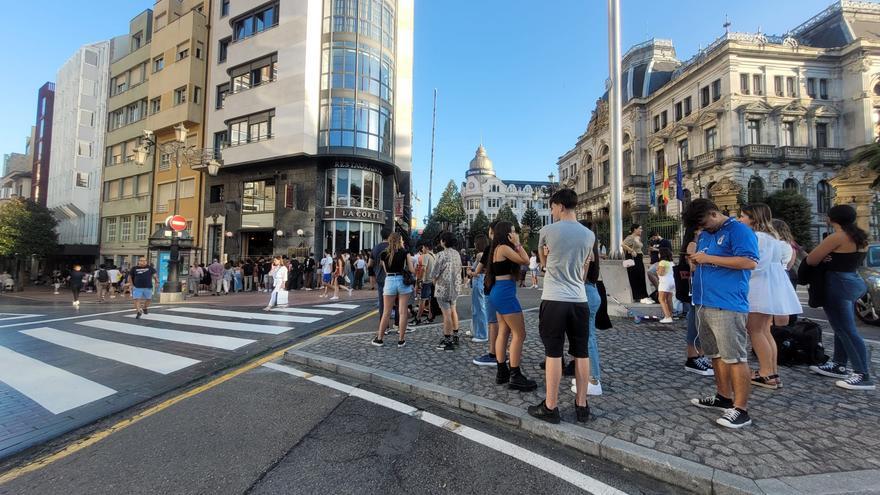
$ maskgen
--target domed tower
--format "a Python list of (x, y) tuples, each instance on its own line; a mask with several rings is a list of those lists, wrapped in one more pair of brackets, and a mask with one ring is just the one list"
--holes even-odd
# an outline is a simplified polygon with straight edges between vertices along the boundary
[(470, 163), (469, 169), (466, 174), (467, 177), (478, 175), (488, 175), (495, 176), (492, 160), (488, 156), (485, 149), (481, 144), (476, 151), (475, 156)]

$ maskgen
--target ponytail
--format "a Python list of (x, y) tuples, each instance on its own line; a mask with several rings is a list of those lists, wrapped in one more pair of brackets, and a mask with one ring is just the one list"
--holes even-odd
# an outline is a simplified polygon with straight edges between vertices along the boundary
[(863, 249), (867, 247), (868, 243), (868, 234), (856, 224), (857, 215), (853, 207), (844, 204), (832, 207), (828, 212), (828, 217), (831, 222), (839, 225), (844, 232), (848, 235), (852, 242), (856, 245), (858, 249)]

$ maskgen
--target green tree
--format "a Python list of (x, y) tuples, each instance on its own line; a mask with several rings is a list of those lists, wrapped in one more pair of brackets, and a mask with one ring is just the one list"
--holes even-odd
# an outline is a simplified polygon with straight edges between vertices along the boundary
[(460, 193), (454, 181), (450, 180), (445, 189), (433, 212), (431, 212), (431, 219), (436, 221), (443, 225), (444, 230), (450, 230), (464, 222), (466, 217)]
[(523, 214), (521, 222), (524, 231), (528, 229), (528, 238), (523, 240), (524, 244), (528, 247), (529, 251), (536, 249), (539, 232), (542, 227), (542, 223), (537, 211), (533, 207), (529, 206)]
[[(860, 150), (853, 159), (853, 163), (867, 162), (868, 169), (880, 173), (880, 141), (877, 141)], [(877, 188), (880, 184), (880, 176), (878, 176), (873, 183), (872, 187)]]
[(425, 227), (420, 235), (419, 240), (423, 242), (427, 242), (433, 244), (441, 233), (444, 231), (442, 226), (439, 221), (436, 220), (435, 216), (429, 217)]
[(57, 250), (57, 236), (55, 229), (57, 223), (48, 209), (32, 201), (17, 198), (0, 205), (0, 257), (12, 260), (17, 266), (16, 282), (19, 288), (23, 287), (24, 274), (24, 268), (28, 259), (33, 256), (44, 258)]
[(516, 231), (520, 231), (520, 227), (519, 222), (509, 205), (505, 204), (500, 208), (496, 218), (497, 221), (506, 221), (512, 223)]
[(488, 218), (482, 210), (479, 210), (471, 224), (469, 232), (470, 241), (473, 243), (476, 237), (481, 234), (486, 235), (490, 223)]
[(809, 200), (795, 190), (779, 190), (767, 197), (766, 203), (770, 208), (774, 217), (785, 221), (789, 226), (796, 241), (801, 245), (808, 249), (812, 246), (812, 239), (810, 230), (812, 221), (811, 206)]

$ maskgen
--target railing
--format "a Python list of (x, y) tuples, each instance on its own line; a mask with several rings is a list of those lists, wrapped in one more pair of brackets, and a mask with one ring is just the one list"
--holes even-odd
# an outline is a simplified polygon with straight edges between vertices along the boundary
[(772, 145), (751, 144), (742, 147), (742, 153), (745, 158), (753, 160), (771, 160), (776, 158), (776, 147)]
[(168, 211), (168, 205), (166, 204), (158, 204), (156, 207), (156, 211), (159, 213), (164, 213)]
[(810, 154), (810, 150), (808, 147), (794, 146), (785, 146), (780, 148), (781, 152), (781, 157), (783, 161), (792, 162), (802, 162), (809, 161), (811, 157)]
[(233, 148), (235, 147), (242, 146), (253, 143), (272, 139), (274, 135), (270, 133), (266, 135), (260, 136), (250, 137), (246, 140), (238, 142), (225, 142), (221, 144), (221, 149)]
[(845, 159), (845, 154), (843, 149), (835, 148), (818, 148), (813, 150), (813, 157), (815, 161), (823, 163), (842, 163)]
[(698, 155), (693, 159), (693, 163), (696, 168), (699, 168), (715, 164), (721, 163), (722, 155), (720, 149), (717, 149)]

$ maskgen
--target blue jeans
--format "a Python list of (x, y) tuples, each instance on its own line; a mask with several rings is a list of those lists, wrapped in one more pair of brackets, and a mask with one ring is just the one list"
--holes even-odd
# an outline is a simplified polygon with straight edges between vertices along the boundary
[(472, 326), (474, 339), (488, 339), (488, 323), (486, 309), (486, 299), (483, 286), (484, 280), (484, 274), (474, 275), (472, 286)]
[(588, 349), (590, 361), (590, 371), (591, 379), (600, 380), (600, 362), (595, 323), (597, 313), (601, 304), (601, 297), (595, 284), (587, 283), (585, 285), (588, 301), (589, 312), (588, 327), (589, 332), (588, 341)]
[(278, 291), (273, 291), (271, 292), (270, 299), (268, 305), (270, 307), (276, 307), (277, 305)]
[(698, 348), (700, 347), (700, 342), (699, 340), (696, 322), (696, 307), (687, 302), (682, 302), (683, 309), (686, 313), (687, 328), (686, 341), (687, 345), (692, 345)]
[(842, 272), (828, 271), (825, 276), (826, 286), (826, 301), (823, 309), (834, 332), (834, 347), (832, 360), (836, 363), (844, 366), (850, 361), (854, 372), (862, 374), (867, 377), (869, 373), (867, 349), (863, 339), (858, 333), (856, 328), (854, 310), (854, 302), (866, 292), (867, 287), (860, 275), (854, 272)]

